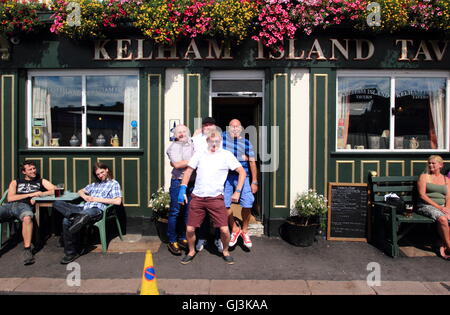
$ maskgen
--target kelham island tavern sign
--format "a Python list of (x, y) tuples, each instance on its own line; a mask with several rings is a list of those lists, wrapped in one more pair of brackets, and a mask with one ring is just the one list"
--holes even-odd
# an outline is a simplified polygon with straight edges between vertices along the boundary
[[(135, 60), (139, 61), (152, 60), (234, 60), (233, 51), (228, 44), (219, 43), (213, 39), (202, 41), (191, 40), (186, 47), (155, 45), (144, 39), (116, 39), (112, 40), (100, 40), (95, 42), (94, 55), (94, 61), (126, 61)], [(363, 61), (370, 60), (376, 52), (376, 45), (369, 39), (313, 39), (306, 49), (301, 49), (297, 47), (300, 40), (292, 39), (285, 44), (285, 49), (272, 52), (264, 48), (262, 44), (258, 43), (256, 60), (299, 60), (336, 61), (340, 59), (347, 60)], [(428, 40), (394, 39), (392, 45), (398, 52), (397, 61), (442, 61), (448, 54), (448, 40)]]

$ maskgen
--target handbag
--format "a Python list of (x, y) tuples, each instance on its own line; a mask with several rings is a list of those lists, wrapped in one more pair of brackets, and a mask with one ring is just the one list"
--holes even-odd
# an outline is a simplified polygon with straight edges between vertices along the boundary
[(406, 210), (406, 204), (402, 197), (395, 194), (389, 194), (385, 196), (385, 203), (389, 205), (395, 206), (396, 208), (397, 213), (404, 213)]

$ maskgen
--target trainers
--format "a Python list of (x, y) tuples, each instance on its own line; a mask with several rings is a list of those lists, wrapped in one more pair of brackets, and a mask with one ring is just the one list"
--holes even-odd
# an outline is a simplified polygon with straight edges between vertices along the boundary
[(181, 255), (181, 251), (179, 247), (177, 242), (169, 242), (168, 247), (169, 251), (173, 254), (178, 256)]
[(194, 256), (185, 255), (181, 260), (181, 264), (185, 264), (183, 265), (190, 263), (194, 258)]
[(198, 253), (199, 252), (203, 250), (204, 246), (205, 246), (207, 241), (204, 239), (199, 239), (196, 245), (196, 249)]
[(24, 265), (30, 265), (35, 263), (35, 261), (34, 256), (32, 252), (31, 247), (27, 248), (25, 248), (23, 254), (23, 259)]
[(241, 232), (240, 228), (237, 233), (233, 232), (231, 234), (229, 245), (231, 247), (235, 246), (237, 242)]
[(234, 259), (229, 255), (227, 256), (223, 256), (224, 261), (228, 264), (230, 265), (234, 264)]
[(73, 261), (80, 257), (80, 254), (77, 253), (72, 255), (67, 255), (67, 254), (64, 256), (60, 262), (60, 263), (64, 265), (68, 264)]
[(215, 243), (215, 245), (220, 253), (224, 252), (223, 251), (223, 245), (220, 239), (216, 239), (214, 243)]
[(242, 231), (241, 233), (242, 239), (243, 237), (244, 244), (247, 248), (251, 248), (252, 247), (252, 243), (249, 236), (246, 232)]

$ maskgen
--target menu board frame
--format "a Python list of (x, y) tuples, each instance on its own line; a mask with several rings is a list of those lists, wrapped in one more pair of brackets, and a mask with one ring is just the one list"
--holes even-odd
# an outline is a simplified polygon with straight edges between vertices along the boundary
[(361, 238), (349, 237), (336, 237), (331, 235), (332, 233), (331, 229), (332, 223), (332, 203), (333, 199), (332, 192), (332, 188), (337, 186), (366, 187), (367, 189), (367, 211), (366, 216), (367, 220), (366, 231), (366, 235), (370, 235), (371, 226), (370, 225), (371, 208), (370, 205), (370, 192), (368, 188), (368, 183), (347, 183), (329, 182), (328, 187), (328, 209), (327, 240), (349, 241), (360, 242), (368, 242), (368, 237)]

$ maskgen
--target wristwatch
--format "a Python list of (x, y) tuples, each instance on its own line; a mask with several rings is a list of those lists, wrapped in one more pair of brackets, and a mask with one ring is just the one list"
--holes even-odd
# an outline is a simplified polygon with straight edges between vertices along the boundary
[(236, 192), (241, 193), (241, 189), (236, 189)]
[(258, 181), (253, 181), (252, 184), (257, 185), (258, 185)]

